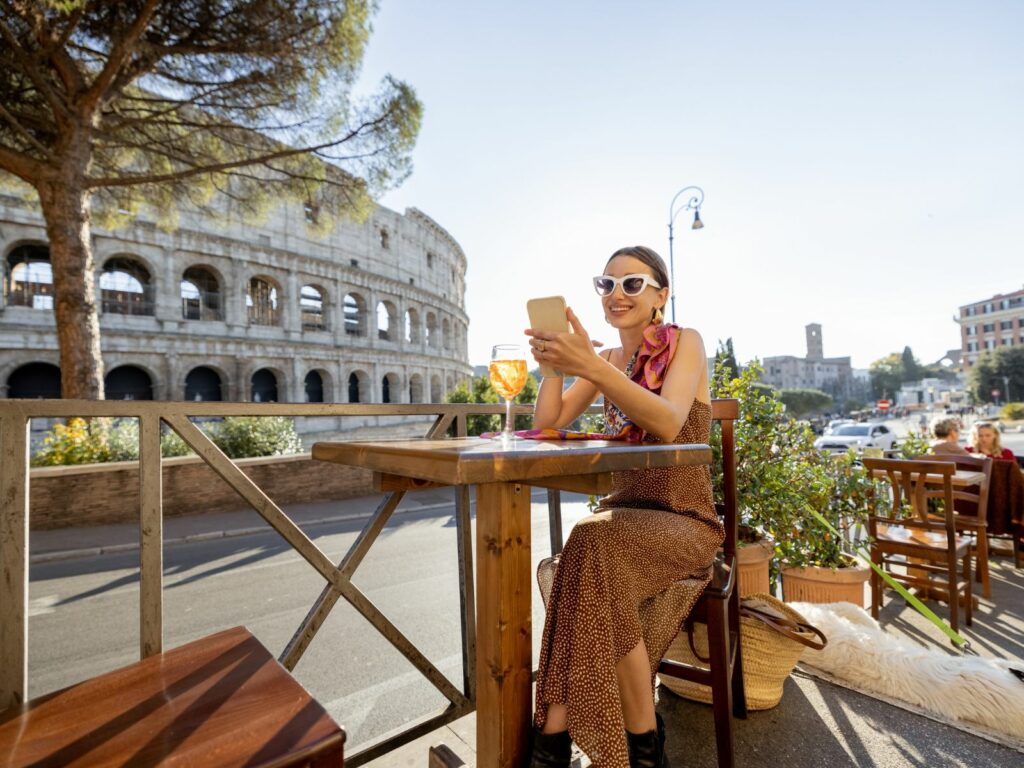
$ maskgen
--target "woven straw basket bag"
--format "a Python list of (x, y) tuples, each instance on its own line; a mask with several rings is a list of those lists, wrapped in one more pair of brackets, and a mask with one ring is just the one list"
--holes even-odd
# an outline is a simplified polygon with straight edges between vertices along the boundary
[[(740, 610), (742, 666), (747, 708), (751, 710), (771, 709), (781, 700), (785, 681), (795, 666), (805, 647), (822, 649), (828, 641), (818, 629), (807, 623), (803, 616), (789, 606), (770, 595), (759, 593), (743, 598)], [(666, 658), (707, 668), (709, 656), (706, 625), (694, 622), (691, 632), (683, 630), (676, 636), (665, 654)], [(660, 678), (661, 684), (681, 697), (711, 704), (711, 687), (679, 679), (665, 676)]]

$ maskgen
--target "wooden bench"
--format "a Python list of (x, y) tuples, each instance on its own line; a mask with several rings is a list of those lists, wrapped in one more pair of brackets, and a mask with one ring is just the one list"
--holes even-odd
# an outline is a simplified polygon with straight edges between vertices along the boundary
[(246, 628), (237, 627), (204, 638), (7, 710), (0, 714), (0, 751), (4, 766), (248, 766), (312, 766), (322, 768), (343, 766), (344, 731)]

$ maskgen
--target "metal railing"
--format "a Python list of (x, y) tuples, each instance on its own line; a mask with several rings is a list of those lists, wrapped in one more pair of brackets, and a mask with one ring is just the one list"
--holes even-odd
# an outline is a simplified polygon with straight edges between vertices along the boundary
[[(469, 488), (455, 488), (463, 668), (462, 689), (452, 684), (353, 583), (352, 577), (406, 492), (387, 492), (347, 553), (336, 564), (190, 419), (233, 416), (286, 416), (301, 417), (434, 416), (424, 437), (435, 438), (453, 432), (458, 436), (466, 436), (468, 416), (483, 414), (503, 415), (503, 405), (461, 404), (272, 404), (144, 401), (0, 400), (0, 710), (28, 700), (29, 470), (29, 429), (32, 418), (106, 417), (139, 419), (140, 529), (140, 658), (163, 651), (163, 543), (161, 423), (168, 425), (215, 472), (241, 495), (327, 583), (278, 659), (292, 671), (340, 597), (346, 600), (450, 702), (444, 710), (426, 717), (350, 756), (345, 763), (358, 766), (475, 710), (475, 618)], [(562, 545), (557, 492), (549, 492), (553, 549)], [(513, 414), (531, 414), (532, 406), (514, 406)]]

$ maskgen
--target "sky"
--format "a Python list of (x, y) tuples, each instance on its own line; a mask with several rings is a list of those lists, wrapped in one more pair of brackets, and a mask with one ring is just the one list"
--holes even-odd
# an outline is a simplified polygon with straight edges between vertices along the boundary
[(411, 177), (379, 201), (395, 211), (416, 206), (447, 228), (468, 257), (466, 306), (471, 364), (487, 362), (492, 344), (525, 340), (527, 298), (563, 294), (593, 338), (615, 344), (590, 283), (613, 251), (625, 245), (647, 244), (668, 260), (669, 204), (678, 189), (694, 184), (704, 189), (703, 230), (691, 231), (692, 214), (679, 213), (674, 232), (677, 322), (700, 330), (710, 355), (719, 340), (732, 337), (739, 360), (805, 352), (805, 324), (822, 323), (825, 356), (850, 356), (856, 368), (909, 345), (925, 364), (960, 346), (958, 306), (1024, 287), (1021, 239), (1024, 204), (1024, 2), (874, 2), (519, 2), (382, 0), (358, 87), (368, 93), (388, 73), (414, 86), (425, 108)]

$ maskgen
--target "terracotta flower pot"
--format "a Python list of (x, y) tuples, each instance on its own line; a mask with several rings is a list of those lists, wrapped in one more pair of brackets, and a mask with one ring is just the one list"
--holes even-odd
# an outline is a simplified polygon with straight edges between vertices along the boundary
[(865, 586), (871, 571), (869, 567), (859, 563), (851, 566), (835, 569), (814, 566), (800, 567), (785, 567), (781, 570), (784, 602), (807, 602), (814, 603), (849, 602), (864, 608), (865, 596)]
[(770, 593), (769, 565), (774, 553), (774, 541), (768, 537), (754, 542), (746, 543), (737, 550), (738, 574), (738, 582), (739, 594), (741, 598), (751, 594), (759, 594)]

